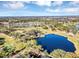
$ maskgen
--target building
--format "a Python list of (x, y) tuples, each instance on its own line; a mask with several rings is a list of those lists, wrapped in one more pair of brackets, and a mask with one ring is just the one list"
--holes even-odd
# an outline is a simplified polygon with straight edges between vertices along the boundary
[(13, 22), (9, 23), (9, 27), (31, 27), (36, 26), (40, 26), (44, 25), (44, 22), (14, 22), (12, 23)]
[(0, 27), (9, 27), (9, 22), (0, 22)]

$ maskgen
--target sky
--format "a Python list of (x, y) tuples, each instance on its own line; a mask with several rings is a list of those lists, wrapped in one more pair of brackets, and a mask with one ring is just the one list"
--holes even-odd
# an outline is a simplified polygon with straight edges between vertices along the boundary
[(37, 0), (39, 1), (0, 1), (0, 16), (79, 16), (79, 1), (43, 1)]

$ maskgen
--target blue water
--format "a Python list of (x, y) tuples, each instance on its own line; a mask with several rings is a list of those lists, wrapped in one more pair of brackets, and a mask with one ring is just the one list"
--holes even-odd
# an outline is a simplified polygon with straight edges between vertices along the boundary
[(48, 35), (44, 35), (46, 36), (44, 37), (37, 38), (37, 43), (38, 45), (42, 45), (42, 47), (45, 51), (46, 49), (48, 53), (49, 51), (49, 53), (53, 51), (55, 49), (61, 49), (68, 52), (74, 52), (76, 50), (73, 43), (68, 40), (67, 37), (57, 35), (53, 34), (46, 34)]

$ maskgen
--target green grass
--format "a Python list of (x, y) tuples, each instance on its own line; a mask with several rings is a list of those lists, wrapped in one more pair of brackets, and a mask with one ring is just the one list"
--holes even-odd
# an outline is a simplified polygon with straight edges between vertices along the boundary
[(9, 35), (4, 34), (0, 34), (0, 38), (5, 38), (5, 42), (4, 45), (7, 44), (11, 45), (11, 46), (15, 47), (15, 52), (20, 50), (24, 48), (25, 47), (25, 43), (21, 42), (18, 40), (8, 36)]

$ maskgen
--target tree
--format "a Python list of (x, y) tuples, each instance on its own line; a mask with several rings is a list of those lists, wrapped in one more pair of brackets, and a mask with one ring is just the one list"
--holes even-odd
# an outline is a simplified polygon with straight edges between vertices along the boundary
[(9, 56), (14, 52), (15, 48), (9, 44), (5, 44), (3, 47), (3, 51), (5, 51), (7, 57), (8, 56)]
[(49, 28), (45, 25), (41, 27), (44, 29), (48, 29)]

